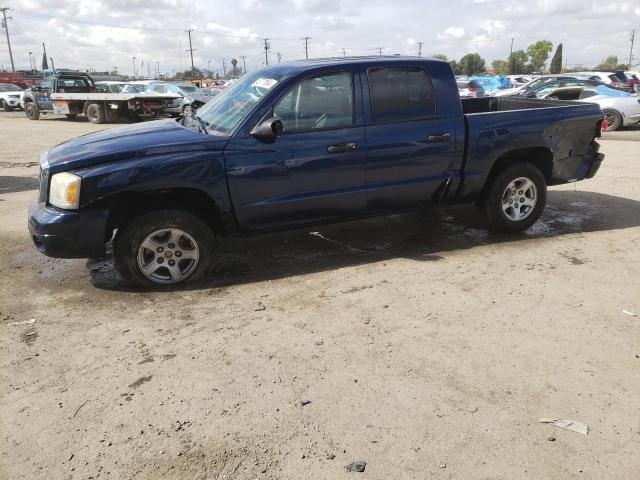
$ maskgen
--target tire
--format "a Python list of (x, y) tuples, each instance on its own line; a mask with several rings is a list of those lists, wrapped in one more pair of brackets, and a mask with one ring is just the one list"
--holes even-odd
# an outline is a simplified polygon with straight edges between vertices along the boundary
[(40, 115), (39, 109), (38, 109), (37, 105), (33, 102), (29, 102), (25, 104), (25, 115), (31, 120), (38, 120)]
[(5, 112), (9, 112), (13, 110), (13, 108), (9, 106), (9, 105), (5, 100), (1, 100), (1, 106), (3, 111)]
[(70, 120), (75, 120), (77, 118), (77, 114), (65, 114), (66, 118)]
[(105, 115), (103, 107), (99, 104), (93, 103), (87, 107), (86, 114), (87, 117), (90, 122), (96, 124), (101, 124), (105, 123)]
[(490, 186), (484, 202), (485, 212), (490, 230), (495, 233), (502, 233), (513, 234), (521, 232), (532, 226), (538, 219), (545, 207), (547, 195), (547, 185), (544, 177), (538, 168), (531, 164), (523, 162), (511, 165), (495, 177)]
[(603, 130), (606, 132), (619, 130), (622, 126), (623, 122), (622, 116), (620, 112), (614, 109), (603, 109), (602, 111), (605, 118), (607, 124), (607, 128)]
[(182, 110), (182, 115), (185, 116), (190, 116), (193, 114), (193, 110), (191, 105), (185, 105)]
[(115, 265), (125, 282), (146, 287), (169, 286), (187, 283), (201, 278), (209, 272), (212, 264), (216, 245), (215, 236), (210, 227), (195, 215), (182, 210), (167, 209), (148, 212), (136, 217), (120, 229), (115, 242), (114, 253)]

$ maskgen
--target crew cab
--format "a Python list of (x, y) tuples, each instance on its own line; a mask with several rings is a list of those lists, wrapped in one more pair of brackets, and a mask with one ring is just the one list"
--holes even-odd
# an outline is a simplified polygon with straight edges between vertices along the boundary
[(162, 112), (164, 102), (178, 97), (174, 95), (151, 95), (137, 91), (112, 91), (110, 86), (96, 85), (90, 76), (80, 72), (55, 70), (46, 71), (42, 82), (23, 92), (22, 103), (26, 116), (32, 120), (38, 120), (41, 114), (51, 113), (65, 115), (70, 119), (74, 119), (79, 115), (85, 115), (93, 123), (99, 124), (126, 118), (134, 118), (146, 115), (155, 115)]
[(407, 57), (366, 57), (304, 61), (273, 65), (244, 76), (194, 114), (177, 120), (167, 119), (85, 135), (59, 145), (42, 154), (39, 197), (30, 210), (29, 229), (37, 249), (51, 257), (80, 258), (105, 256), (105, 245), (111, 240), (115, 264), (124, 280), (145, 285), (176, 284), (206, 276), (212, 267), (218, 236), (245, 235), (423, 208), (436, 204), (476, 203), (484, 210), (490, 231), (515, 234), (532, 226), (545, 207), (547, 186), (593, 178), (604, 159), (595, 140), (600, 134), (603, 117), (598, 105), (540, 99), (487, 97), (461, 100), (451, 68), (447, 62)]

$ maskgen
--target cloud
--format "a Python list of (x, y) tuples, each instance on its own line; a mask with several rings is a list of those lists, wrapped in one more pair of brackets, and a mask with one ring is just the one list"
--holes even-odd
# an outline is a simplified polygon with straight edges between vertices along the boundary
[(443, 39), (462, 38), (465, 34), (465, 29), (461, 27), (449, 27), (442, 32), (438, 34), (438, 38)]
[[(422, 43), (424, 54), (441, 53), (456, 59), (475, 50), (488, 61), (507, 56), (513, 37), (515, 49), (523, 49), (538, 40), (547, 39), (556, 45), (562, 41), (568, 62), (595, 65), (608, 55), (628, 56), (629, 34), (640, 16), (639, 0), (527, 0), (452, 0), (434, 7), (427, 2), (415, 0), (370, 0), (366, 3), (359, 0), (280, 0), (277, 4), (263, 0), (220, 1), (214, 4), (191, 0), (19, 0), (9, 14), (12, 18), (9, 24), (14, 55), (18, 68), (29, 68), (29, 50), (39, 59), (41, 55), (41, 41), (46, 41), (48, 54), (54, 57), (56, 65), (72, 68), (106, 70), (118, 66), (121, 72), (131, 73), (133, 57), (153, 65), (158, 61), (162, 72), (171, 72), (187, 66), (188, 28), (193, 29), (194, 63), (204, 69), (210, 61), (212, 69), (222, 69), (222, 58), (246, 56), (248, 70), (259, 68), (264, 61), (263, 36), (271, 39), (271, 62), (279, 51), (284, 59), (304, 58), (305, 52), (302, 37), (309, 37), (309, 56), (341, 56), (343, 47), (350, 56), (375, 54), (381, 46), (385, 53), (416, 54), (418, 42)], [(9, 58), (6, 42), (0, 34), (0, 65), (9, 65)]]

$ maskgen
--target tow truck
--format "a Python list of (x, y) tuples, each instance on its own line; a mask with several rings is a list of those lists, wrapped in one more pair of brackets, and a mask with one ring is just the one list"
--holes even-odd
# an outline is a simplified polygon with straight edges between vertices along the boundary
[(64, 115), (70, 119), (74, 119), (79, 115), (85, 115), (91, 123), (99, 124), (129, 118), (135, 118), (145, 115), (150, 115), (154, 116), (162, 113), (164, 102), (178, 97), (172, 94), (134, 93), (115, 93), (97, 92), (95, 83), (89, 75), (76, 71), (52, 70), (45, 73), (42, 81), (24, 92), (21, 102), (27, 117), (32, 120), (38, 120), (41, 114), (46, 114), (50, 113)]

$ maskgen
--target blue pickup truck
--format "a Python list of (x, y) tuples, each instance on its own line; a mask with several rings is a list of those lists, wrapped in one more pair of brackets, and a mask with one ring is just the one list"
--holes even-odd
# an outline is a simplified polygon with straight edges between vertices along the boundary
[(41, 155), (39, 198), (30, 210), (29, 229), (36, 247), (47, 256), (67, 258), (104, 257), (106, 244), (112, 240), (115, 263), (124, 280), (144, 285), (180, 284), (207, 275), (214, 260), (217, 236), (243, 235), (423, 208), (433, 204), (475, 203), (485, 210), (488, 226), (495, 233), (518, 233), (535, 223), (545, 206), (547, 186), (592, 178), (604, 159), (595, 140), (600, 135), (603, 117), (598, 105), (537, 99), (487, 97), (461, 100), (449, 63), (421, 58), (391, 57), (312, 60), (274, 65), (246, 75), (199, 110), (196, 116), (161, 120), (86, 135), (58, 145)]

